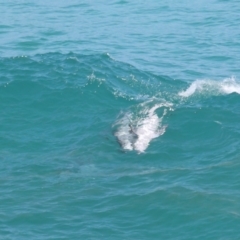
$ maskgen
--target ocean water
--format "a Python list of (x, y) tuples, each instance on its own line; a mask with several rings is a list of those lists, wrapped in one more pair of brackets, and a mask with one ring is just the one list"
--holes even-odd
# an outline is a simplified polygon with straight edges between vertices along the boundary
[(222, 239), (240, 239), (240, 74), (239, 48), (240, 44), (240, 2), (231, 0), (173, 1), (135, 1), (121, 0), (101, 1), (64, 1), (0, 0), (0, 208), (0, 239), (112, 239)]

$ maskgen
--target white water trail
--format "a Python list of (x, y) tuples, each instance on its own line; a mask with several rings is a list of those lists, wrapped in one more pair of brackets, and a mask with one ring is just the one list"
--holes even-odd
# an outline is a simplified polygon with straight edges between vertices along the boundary
[[(135, 150), (140, 153), (144, 152), (150, 144), (151, 140), (158, 137), (163, 134), (164, 134), (166, 127), (162, 125), (162, 121), (167, 112), (171, 106), (171, 104), (156, 104), (151, 107), (146, 106), (145, 107), (143, 103), (142, 109), (138, 112), (137, 116), (134, 116), (133, 112), (128, 112), (123, 115), (115, 124), (117, 128), (115, 135), (124, 150)], [(164, 108), (160, 118), (156, 112), (156, 110), (160, 108)]]

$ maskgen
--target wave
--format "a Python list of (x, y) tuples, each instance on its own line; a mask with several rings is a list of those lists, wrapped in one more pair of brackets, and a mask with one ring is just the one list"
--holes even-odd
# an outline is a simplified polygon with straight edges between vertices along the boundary
[[(11, 109), (14, 104), (20, 104), (19, 109), (26, 108), (31, 112), (31, 106), (37, 115), (46, 114), (53, 119), (52, 113), (58, 114), (66, 112), (71, 108), (74, 116), (80, 114), (81, 118), (92, 119), (88, 124), (90, 130), (96, 119), (106, 122), (114, 134), (113, 135), (124, 150), (133, 151), (144, 153), (152, 141), (165, 133), (172, 118), (168, 117), (169, 111), (188, 108), (190, 103), (194, 109), (204, 106), (206, 100), (210, 104), (221, 101), (226, 102), (221, 96), (233, 93), (240, 94), (240, 84), (234, 77), (218, 81), (204, 79), (193, 81), (188, 87), (186, 82), (179, 80), (174, 80), (167, 76), (154, 74), (150, 72), (140, 70), (129, 64), (117, 61), (107, 54), (83, 55), (71, 53), (67, 54), (51, 53), (29, 57), (0, 58), (0, 103), (2, 109)], [(210, 103), (206, 97), (220, 95), (219, 99), (214, 98)], [(189, 124), (189, 113), (193, 112), (189, 110), (188, 115), (183, 117)], [(231, 103), (228, 101), (236, 102), (235, 95), (234, 99), (227, 101), (226, 105)], [(193, 102), (193, 96), (198, 96)], [(219, 108), (224, 108), (222, 103)], [(214, 119), (219, 122), (223, 120)], [(83, 125), (87, 123), (78, 123)]]

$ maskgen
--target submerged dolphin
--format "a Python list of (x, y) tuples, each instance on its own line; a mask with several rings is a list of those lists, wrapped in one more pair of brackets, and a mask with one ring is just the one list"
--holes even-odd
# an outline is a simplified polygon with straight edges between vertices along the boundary
[(133, 137), (137, 139), (139, 136), (134, 130), (131, 124), (128, 125), (130, 129), (129, 132), (130, 133), (131, 133)]

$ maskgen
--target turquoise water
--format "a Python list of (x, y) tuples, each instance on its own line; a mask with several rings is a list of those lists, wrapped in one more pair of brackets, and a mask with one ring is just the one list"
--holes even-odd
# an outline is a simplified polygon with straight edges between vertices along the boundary
[(1, 20), (0, 25), (0, 173), (0, 239), (202, 239), (240, 239), (240, 185), (239, 181), (240, 171), (240, 88), (239, 49), (240, 45), (239, 16), (240, 6), (238, 1), (201, 1), (194, 3), (190, 1), (109, 1), (42, 1), (37, 2), (29, 0), (0, 1)]

